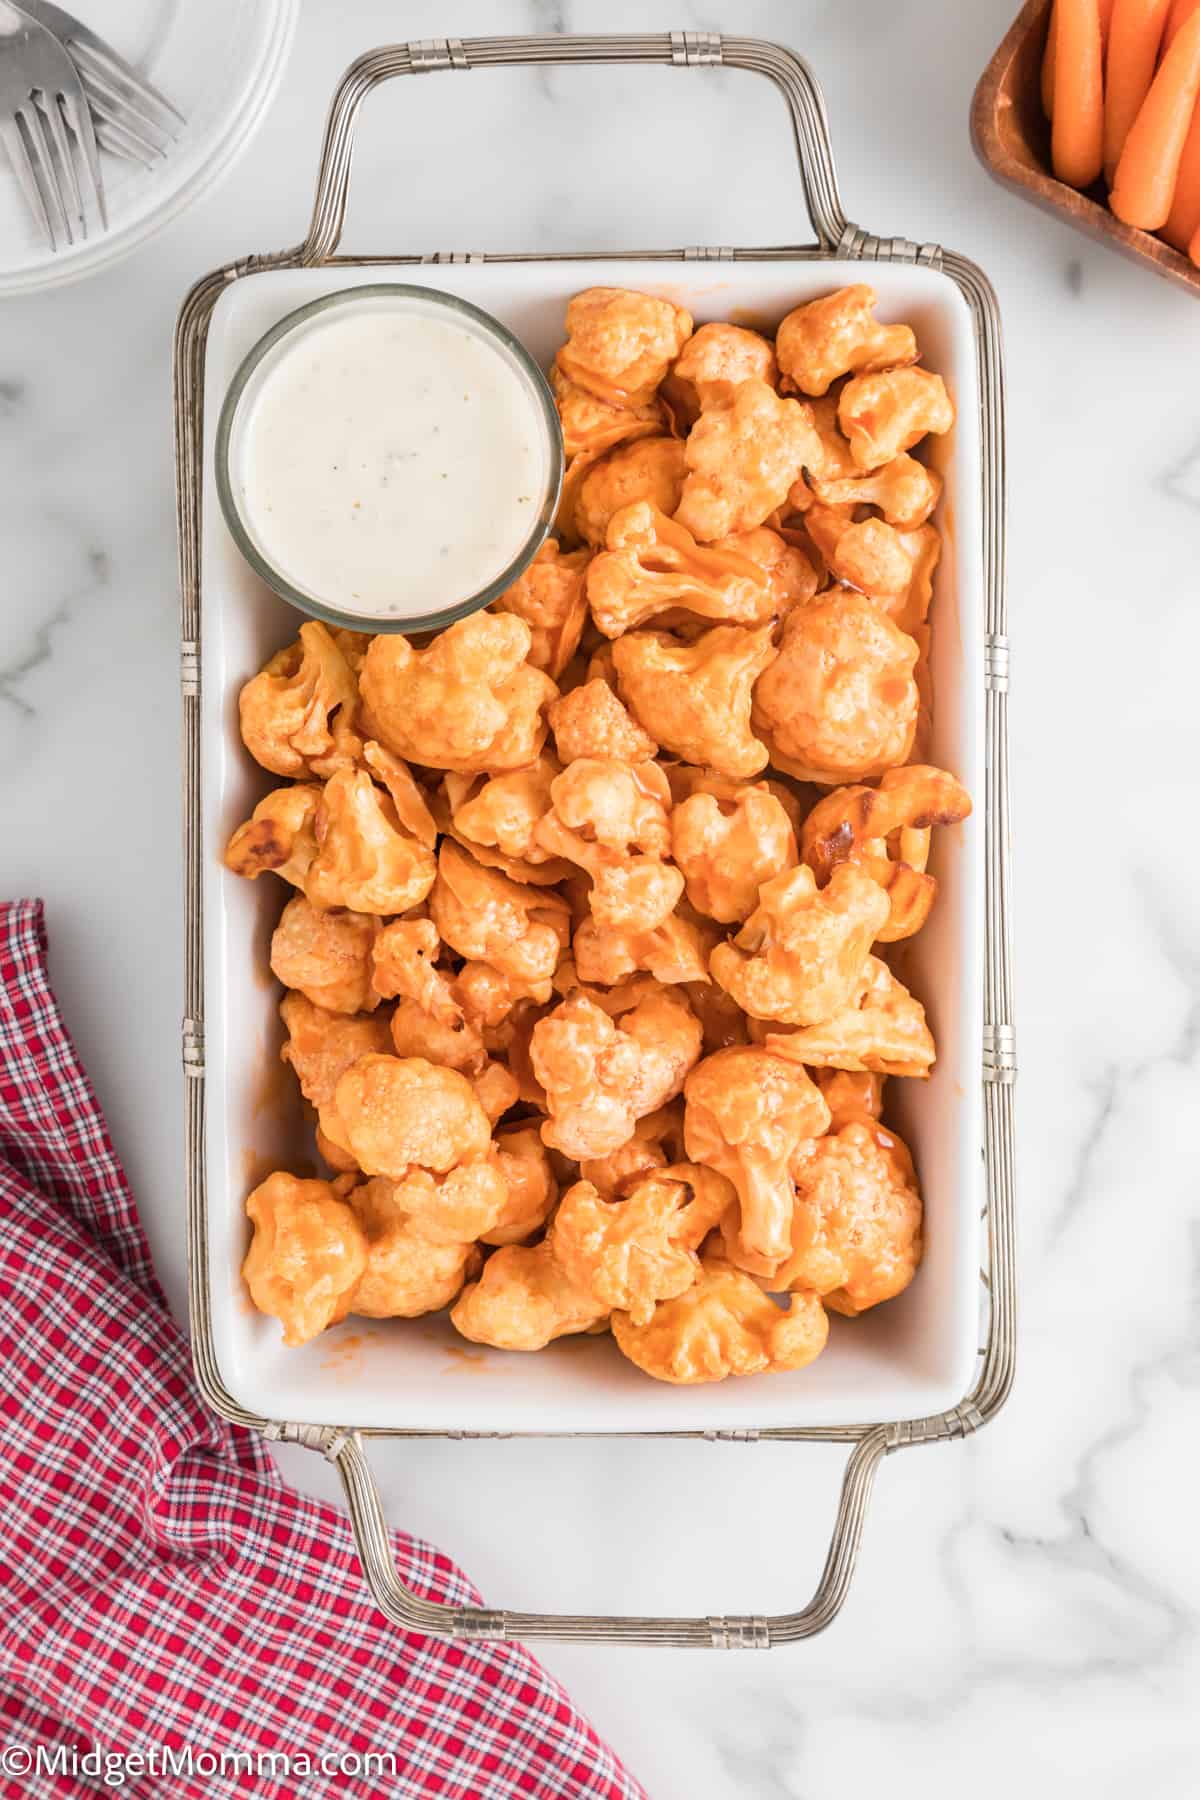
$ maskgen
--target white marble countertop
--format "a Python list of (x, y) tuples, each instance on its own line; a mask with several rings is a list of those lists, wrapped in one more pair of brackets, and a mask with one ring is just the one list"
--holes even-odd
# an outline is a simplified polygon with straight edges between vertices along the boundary
[[(544, 1657), (658, 1800), (803, 1800), (829, 1792), (1006, 1800), (1016, 1783), (1032, 1794), (1193, 1796), (1197, 1785), (1200, 1568), (1194, 1549), (1200, 1135), (1186, 1124), (1200, 1064), (1200, 959), (1191, 941), (1200, 864), (1193, 825), (1200, 451), (1197, 303), (992, 187), (967, 145), (969, 95), (1017, 0), (778, 0), (651, 9), (622, 0), (308, 4), (281, 95), (235, 177), (131, 259), (83, 285), (5, 306), (0, 323), (0, 803), (4, 891), (46, 896), (56, 985), (135, 1184), (161, 1276), (181, 1317), (185, 1288), (178, 1038), (181, 992), (177, 633), (168, 356), (176, 306), (196, 275), (238, 254), (295, 241), (306, 220), (323, 108), (341, 67), (371, 43), (444, 32), (726, 27), (794, 43), (824, 82), (848, 214), (873, 230), (944, 242), (979, 260), (994, 280), (1004, 313), (1009, 371), (1010, 573), (1023, 1316), (1018, 1387), (1005, 1413), (975, 1440), (889, 1460), (877, 1483), (855, 1587), (841, 1619), (820, 1639), (766, 1656), (543, 1647)], [(787, 241), (808, 236), (783, 110), (747, 75), (653, 72), (633, 82), (603, 71), (411, 84), (372, 103), (358, 159), (347, 246), (407, 250)], [(772, 1446), (461, 1443), (378, 1450), (393, 1518), (458, 1555), (491, 1603), (573, 1610), (760, 1611), (803, 1605), (820, 1569), (842, 1453)], [(330, 1470), (300, 1451), (286, 1465), (303, 1485), (331, 1492)]]

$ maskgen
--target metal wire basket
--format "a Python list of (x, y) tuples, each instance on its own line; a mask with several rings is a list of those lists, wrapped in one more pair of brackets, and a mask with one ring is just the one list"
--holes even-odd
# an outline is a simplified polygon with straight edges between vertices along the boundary
[[(988, 280), (972, 262), (937, 245), (874, 235), (846, 219), (840, 200), (822, 94), (805, 61), (783, 46), (749, 38), (687, 32), (628, 36), (535, 36), (421, 41), (378, 48), (353, 63), (337, 86), (327, 121), (311, 222), (304, 242), (289, 250), (247, 257), (203, 277), (188, 294), (177, 321), (174, 359), (176, 468), (182, 621), (186, 898), (186, 1014), (183, 1025), (191, 1314), (196, 1372), (202, 1391), (217, 1413), (274, 1439), (297, 1441), (323, 1454), (340, 1473), (367, 1582), (381, 1610), (400, 1627), (469, 1640), (536, 1639), (762, 1649), (812, 1636), (832, 1622), (848, 1592), (876, 1470), (885, 1456), (899, 1449), (968, 1435), (996, 1414), (1012, 1385), (1015, 1343), (1014, 1153), (1012, 1087), (1015, 1076), (1009, 937), (1005, 499), (1002, 350), (998, 310)], [(372, 1433), (265, 1419), (247, 1412), (224, 1387), (214, 1351), (207, 1276), (201, 823), (200, 818), (200, 539), (203, 472), (203, 390), (207, 328), (217, 298), (230, 282), (264, 269), (408, 262), (614, 260), (632, 256), (657, 260), (768, 259), (917, 263), (942, 271), (958, 287), (972, 314), (981, 398), (983, 571), (985, 604), (985, 945), (983, 1046), (986, 1262), (982, 1274), (985, 1330), (972, 1387), (945, 1413), (878, 1424), (655, 1435), (783, 1442), (841, 1442), (850, 1446), (832, 1537), (821, 1576), (807, 1604), (787, 1614), (712, 1617), (575, 1616), (445, 1605), (421, 1599), (397, 1579), (382, 1504), (364, 1449), (364, 1437), (463, 1435), (431, 1432)], [(359, 110), (368, 95), (394, 76), (547, 64), (724, 66), (762, 74), (776, 85), (789, 111), (814, 243), (764, 249), (710, 248), (492, 256), (338, 257)]]

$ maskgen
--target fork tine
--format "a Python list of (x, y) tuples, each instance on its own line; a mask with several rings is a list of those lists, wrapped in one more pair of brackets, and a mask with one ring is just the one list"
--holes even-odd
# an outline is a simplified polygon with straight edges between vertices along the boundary
[(107, 77), (110, 83), (122, 82), (143, 105), (158, 108), (175, 127), (182, 127), (187, 123), (183, 116), (152, 83), (107, 47), (102, 49), (94, 44), (74, 38), (70, 43), (70, 52), (81, 73), (94, 71), (100, 78)]
[[(80, 188), (62, 114), (56, 96), (42, 92), (40, 101), (34, 102), (49, 128), (50, 136), (61, 172), (65, 175), (68, 194), (64, 199), (64, 209), (69, 196), (73, 217), (77, 220), (81, 239), (87, 239), (87, 225)], [(60, 195), (64, 191), (60, 181)]]
[(15, 116), (0, 118), (0, 139), (4, 144), (18, 183), (27, 204), (34, 215), (40, 222), (52, 251), (57, 251), (58, 246), (47, 210), (30, 161), (24, 138)]
[(107, 82), (91, 73), (81, 73), (81, 81), (90, 106), (95, 113), (118, 125), (157, 152), (162, 152), (171, 140), (170, 135), (161, 124), (139, 111)]
[(99, 146), (114, 155), (152, 169), (165, 153), (137, 137), (126, 128), (97, 111), (94, 101), (90, 101), (94, 115), (94, 128)]
[(86, 100), (81, 103), (77, 95), (63, 92), (59, 96), (65, 116), (82, 154), (85, 186), (89, 189), (89, 197), (103, 229), (107, 229), (108, 222), (97, 146), (90, 112)]
[(24, 125), (29, 138), (30, 160), (44, 192), (56, 229), (60, 226), (68, 245), (73, 245), (75, 241), (41, 112), (36, 104), (31, 100), (17, 110), (18, 121)]

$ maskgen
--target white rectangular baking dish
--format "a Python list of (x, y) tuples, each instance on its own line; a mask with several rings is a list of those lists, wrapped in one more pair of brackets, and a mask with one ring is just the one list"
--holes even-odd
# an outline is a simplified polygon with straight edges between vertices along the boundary
[[(204, 662), (201, 715), (208, 1302), (216, 1373), (229, 1396), (253, 1415), (303, 1424), (444, 1432), (717, 1431), (859, 1425), (937, 1415), (955, 1406), (970, 1387), (977, 1354), (984, 1185), (982, 1086), (984, 915), (984, 615), (981, 555), (981, 418), (973, 318), (956, 282), (936, 268), (911, 264), (766, 259), (731, 262), (569, 261), (283, 269), (246, 274), (223, 291), (213, 311), (205, 359), (201, 603)], [(892, 1118), (913, 1148), (925, 1195), (927, 1248), (917, 1279), (901, 1298), (856, 1321), (835, 1319), (827, 1352), (806, 1370), (686, 1390), (652, 1382), (627, 1363), (607, 1339), (566, 1339), (533, 1356), (480, 1349), (459, 1339), (447, 1320), (347, 1321), (304, 1349), (284, 1349), (276, 1322), (253, 1311), (238, 1273), (249, 1235), (242, 1204), (252, 1184), (272, 1167), (302, 1168), (309, 1150), (289, 1074), (279, 1063), (278, 992), (267, 968), (268, 941), (285, 893), (270, 876), (251, 884), (226, 873), (219, 859), (224, 841), (271, 783), (240, 745), (236, 703), (239, 685), (294, 634), (300, 619), (251, 574), (224, 527), (212, 477), (212, 437), (225, 388), (246, 351), (279, 317), (323, 293), (391, 276), (465, 296), (501, 318), (545, 364), (561, 341), (563, 310), (572, 291), (597, 283), (659, 292), (687, 306), (697, 318), (778, 319), (800, 300), (867, 278), (880, 294), (880, 316), (913, 323), (927, 364), (944, 376), (957, 404), (958, 426), (937, 448), (947, 490), (937, 521), (946, 539), (933, 604), (931, 760), (955, 771), (975, 797), (976, 811), (963, 826), (936, 834), (932, 866), (942, 885), (931, 923), (907, 949), (901, 973), (925, 1003), (940, 1052), (930, 1083), (891, 1083)]]

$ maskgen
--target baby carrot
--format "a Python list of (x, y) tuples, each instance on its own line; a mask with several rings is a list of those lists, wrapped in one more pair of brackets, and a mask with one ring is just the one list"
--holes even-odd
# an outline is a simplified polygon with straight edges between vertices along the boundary
[(1111, 187), (1127, 134), (1151, 85), (1170, 0), (1114, 0), (1105, 68), (1104, 173)]
[(1164, 51), (1168, 49), (1183, 25), (1200, 4), (1200, 0), (1173, 0), (1167, 19), (1162, 46)]
[(1110, 209), (1124, 222), (1146, 230), (1156, 230), (1165, 223), (1170, 213), (1182, 154), (1200, 90), (1200, 12), (1192, 12), (1163, 59), (1125, 141), (1110, 195)]
[(1054, 174), (1075, 188), (1087, 188), (1101, 172), (1103, 145), (1103, 99), (1101, 45), (1098, 0), (1056, 0), (1056, 44), (1051, 155)]
[(1041, 98), (1044, 115), (1048, 120), (1053, 118), (1053, 102), (1056, 67), (1056, 45), (1057, 5), (1053, 4), (1050, 10), (1046, 42), (1041, 70)]
[(1193, 236), (1200, 227), (1200, 104), (1194, 110), (1181, 155), (1171, 210), (1159, 234), (1170, 244), (1186, 255)]

